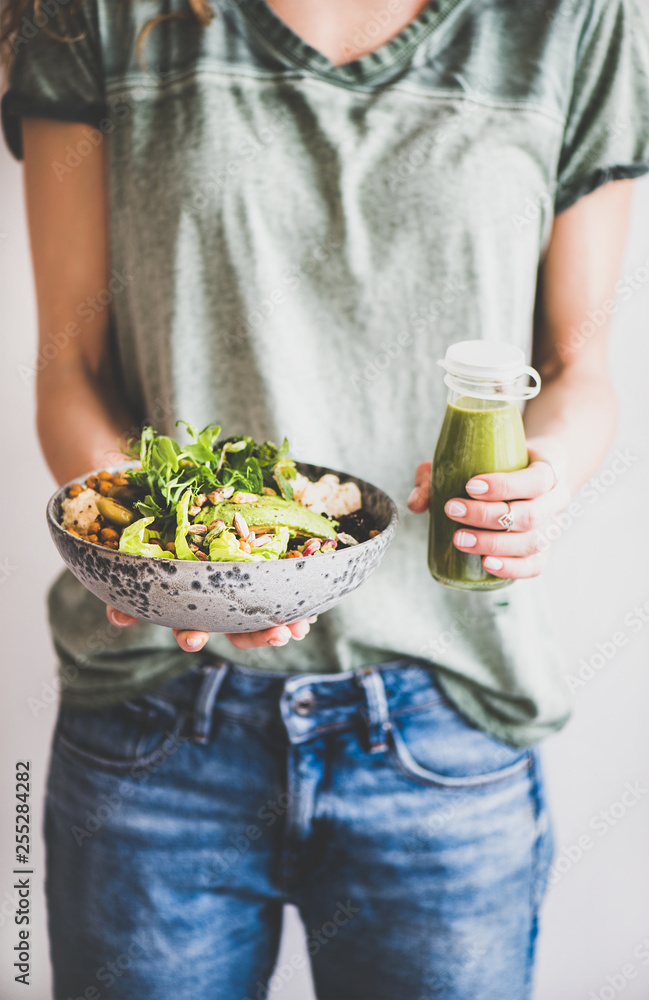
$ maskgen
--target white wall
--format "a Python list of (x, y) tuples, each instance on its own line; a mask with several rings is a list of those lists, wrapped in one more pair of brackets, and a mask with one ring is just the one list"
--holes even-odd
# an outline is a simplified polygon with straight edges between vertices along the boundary
[[(556, 547), (546, 578), (574, 677), (589, 677), (588, 662), (594, 676), (578, 689), (577, 712), (564, 731), (545, 742), (545, 759), (556, 829), (555, 884), (550, 888), (543, 915), (537, 1000), (594, 1000), (611, 1000), (616, 985), (626, 1000), (646, 1000), (649, 995), (649, 770), (646, 708), (649, 698), (649, 621), (639, 631), (633, 608), (645, 604), (649, 613), (649, 579), (643, 510), (649, 482), (648, 446), (649, 402), (645, 373), (649, 360), (649, 269), (639, 272), (644, 284), (618, 312), (612, 328), (611, 365), (622, 408), (616, 442), (596, 477), (599, 491), (581, 495), (585, 514), (570, 525)], [(623, 270), (625, 276), (649, 261), (649, 181), (637, 181), (632, 230)], [(639, 799), (625, 812), (616, 805), (627, 783), (639, 782)], [(631, 466), (611, 484), (615, 452), (628, 453)], [(612, 657), (601, 668), (597, 643)], [(646, 938), (645, 963), (635, 951)], [(578, 839), (586, 848), (579, 859)], [(621, 968), (633, 964), (622, 979)], [(624, 646), (615, 647), (613, 636)]]
[[(627, 616), (649, 599), (645, 506), (649, 490), (647, 431), (649, 424), (649, 272), (639, 272), (639, 289), (619, 308), (613, 327), (611, 363), (622, 406), (617, 440), (599, 475), (600, 494), (583, 495), (584, 516), (573, 520), (557, 544), (545, 580), (575, 676), (581, 659), (589, 660), (620, 631), (627, 642), (579, 691), (577, 714), (565, 730), (545, 743), (545, 761), (558, 845), (559, 872), (543, 913), (536, 1000), (610, 1000), (622, 992), (625, 1000), (646, 1000), (649, 995), (649, 950), (649, 740), (645, 709), (649, 701), (649, 622), (639, 632)], [(43, 1000), (51, 996), (42, 888), (44, 861), (40, 834), (43, 789), (55, 704), (38, 711), (30, 708), (29, 698), (53, 701), (54, 658), (45, 623), (44, 594), (60, 566), (43, 519), (45, 502), (54, 485), (39, 454), (34, 427), (33, 382), (21, 378), (20, 365), (28, 366), (35, 354), (35, 316), (19, 167), (0, 143), (0, 294), (4, 339), (0, 384), (2, 441), (0, 585), (4, 677), (0, 737), (0, 995), (7, 1000), (28, 996)], [(33, 973), (31, 993), (13, 983), (13, 946), (16, 942), (12, 903), (14, 762), (26, 758), (33, 762), (34, 885), (32, 924)], [(637, 182), (633, 226), (623, 271), (630, 275), (649, 258), (649, 179)], [(300, 972), (289, 985), (271, 995), (282, 1000), (314, 1000), (307, 976)], [(280, 964), (301, 948), (301, 930), (290, 912)], [(617, 450), (634, 458), (624, 475), (609, 475)], [(616, 806), (627, 785), (637, 783), (639, 798), (632, 807)], [(612, 808), (608, 820), (597, 815)]]

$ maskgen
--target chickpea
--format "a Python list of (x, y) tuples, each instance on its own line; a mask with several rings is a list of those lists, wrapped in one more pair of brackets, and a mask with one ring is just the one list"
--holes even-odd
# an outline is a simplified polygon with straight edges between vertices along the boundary
[(99, 481), (97, 490), (102, 496), (107, 497), (112, 487), (111, 481), (106, 480)]
[(79, 484), (74, 483), (69, 490), (69, 497), (73, 498), (79, 495), (83, 491), (83, 487)]
[(119, 532), (114, 528), (106, 527), (100, 530), (100, 537), (102, 542), (117, 541), (119, 540)]
[(89, 524), (87, 530), (89, 534), (98, 534), (101, 528), (101, 525), (98, 519)]
[(87, 488), (91, 489), (96, 490), (98, 485), (98, 480), (97, 476), (91, 475), (86, 478), (85, 484)]
[(165, 551), (167, 551), (175, 554), (176, 550), (176, 547), (174, 542), (170, 542), (165, 545)]
[(107, 481), (112, 481), (113, 477), (112, 474), (105, 470), (101, 470), (97, 475), (97, 479)]
[(86, 540), (95, 544), (98, 544), (99, 540), (98, 535), (95, 533), (90, 533), (86, 536)]

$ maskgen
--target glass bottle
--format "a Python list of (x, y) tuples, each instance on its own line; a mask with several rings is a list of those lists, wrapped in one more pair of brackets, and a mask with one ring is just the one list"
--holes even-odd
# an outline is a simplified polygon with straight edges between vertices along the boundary
[[(444, 380), (448, 390), (447, 406), (432, 465), (429, 552), (428, 564), (432, 577), (442, 584), (464, 590), (496, 590), (510, 585), (514, 581), (493, 576), (484, 569), (481, 555), (461, 552), (453, 543), (453, 536), (462, 526), (461, 522), (449, 519), (443, 508), (450, 499), (471, 499), (465, 489), (468, 479), (483, 474), (515, 471), (528, 467), (528, 455), (519, 402), (538, 395), (541, 381), (537, 372), (525, 364), (525, 352), (513, 345), (484, 341), (465, 341), (450, 346), (444, 360), (438, 362), (447, 372)], [(522, 388), (520, 382), (526, 375), (534, 379), (534, 386)]]

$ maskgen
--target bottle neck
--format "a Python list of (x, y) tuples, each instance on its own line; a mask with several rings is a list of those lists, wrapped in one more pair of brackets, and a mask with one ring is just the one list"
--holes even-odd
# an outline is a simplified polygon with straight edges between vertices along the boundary
[(510, 406), (521, 397), (516, 390), (516, 382), (500, 382), (456, 377), (450, 374), (444, 379), (448, 389), (447, 403), (457, 405), (463, 400), (466, 408), (478, 410), (496, 409)]
[[(458, 375), (447, 371), (444, 380), (447, 387), (458, 395), (498, 403), (506, 401), (517, 402), (533, 398), (540, 392), (541, 380), (536, 370), (527, 366), (516, 378), (475, 378), (470, 375)], [(525, 378), (530, 378), (533, 383), (526, 388), (521, 381)]]

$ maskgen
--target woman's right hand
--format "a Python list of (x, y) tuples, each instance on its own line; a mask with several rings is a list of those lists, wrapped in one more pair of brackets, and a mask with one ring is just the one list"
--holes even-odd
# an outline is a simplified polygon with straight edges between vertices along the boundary
[[(235, 633), (226, 633), (226, 636), (237, 649), (244, 650), (266, 646), (279, 647), (286, 645), (292, 639), (302, 640), (310, 630), (310, 625), (317, 620), (317, 615), (309, 618), (289, 625), (277, 626), (262, 631)], [(203, 649), (209, 637), (209, 633), (202, 631), (172, 629), (173, 633), (180, 648), (187, 652), (198, 652)], [(107, 616), (110, 622), (119, 628), (131, 626), (139, 620), (110, 606), (106, 606)]]

